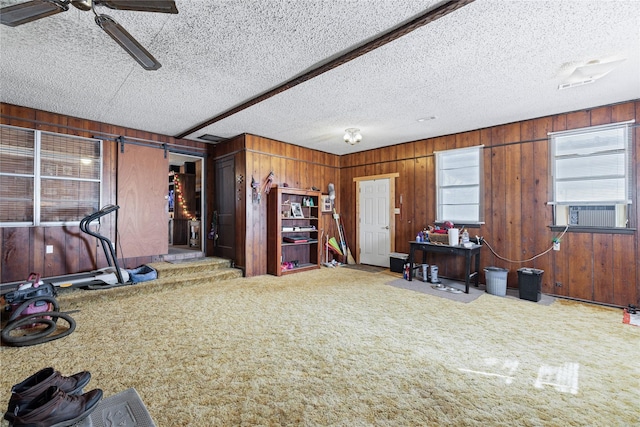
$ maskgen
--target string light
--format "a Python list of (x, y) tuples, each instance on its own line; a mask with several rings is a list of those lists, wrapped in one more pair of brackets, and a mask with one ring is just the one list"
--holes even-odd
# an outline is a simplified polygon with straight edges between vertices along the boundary
[(194, 221), (196, 220), (196, 217), (188, 211), (187, 207), (186, 202), (183, 197), (182, 184), (178, 176), (179, 175), (175, 175), (174, 180), (177, 205), (182, 209), (183, 215), (184, 217)]

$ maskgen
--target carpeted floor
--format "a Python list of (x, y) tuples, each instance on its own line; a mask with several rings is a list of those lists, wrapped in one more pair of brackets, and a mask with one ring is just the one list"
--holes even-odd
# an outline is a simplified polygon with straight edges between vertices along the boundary
[(49, 364), (67, 375), (86, 368), (94, 374), (88, 388), (101, 387), (107, 397), (135, 387), (157, 426), (573, 426), (639, 426), (640, 328), (623, 324), (621, 310), (561, 300), (546, 305), (483, 294), (467, 304), (389, 285), (392, 276), (339, 268), (324, 268), (283, 277), (263, 276), (212, 282), (197, 280), (179, 287), (135, 286), (122, 293), (117, 289), (97, 291), (100, 296), (84, 300), (76, 293), (60, 300), (61, 310), (81, 310), (73, 315), (79, 325), (74, 333), (58, 341), (27, 348), (1, 347), (0, 401), (7, 403), (12, 385)]

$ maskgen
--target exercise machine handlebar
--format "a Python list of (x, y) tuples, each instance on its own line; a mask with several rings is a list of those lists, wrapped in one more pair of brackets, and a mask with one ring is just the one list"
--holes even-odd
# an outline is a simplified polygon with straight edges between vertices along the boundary
[(90, 230), (89, 225), (94, 221), (100, 218), (118, 210), (120, 206), (116, 205), (107, 205), (98, 211), (83, 218), (80, 222), (79, 228), (85, 233), (97, 238), (100, 242), (109, 266), (114, 267), (119, 283), (124, 284), (125, 282), (123, 278), (122, 273), (119, 267), (114, 247), (110, 239), (94, 231)]

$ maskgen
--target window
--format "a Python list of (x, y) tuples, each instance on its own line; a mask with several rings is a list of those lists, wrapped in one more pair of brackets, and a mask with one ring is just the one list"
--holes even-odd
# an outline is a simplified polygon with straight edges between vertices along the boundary
[(457, 224), (478, 224), (483, 222), (482, 184), (483, 170), (483, 145), (474, 147), (435, 152), (436, 172), (436, 184), (437, 222), (449, 220)]
[(552, 192), (552, 200), (550, 204), (554, 205), (554, 225), (606, 228), (611, 227), (627, 227), (627, 207), (631, 202), (631, 182), (632, 136), (629, 128), (632, 122), (627, 122), (560, 132), (550, 133), (550, 165)]
[(87, 215), (99, 210), (101, 198), (102, 154), (102, 141), (98, 140), (12, 127), (2, 125), (0, 129), (0, 198), (2, 202), (0, 209), (0, 226), (60, 225), (78, 222)]

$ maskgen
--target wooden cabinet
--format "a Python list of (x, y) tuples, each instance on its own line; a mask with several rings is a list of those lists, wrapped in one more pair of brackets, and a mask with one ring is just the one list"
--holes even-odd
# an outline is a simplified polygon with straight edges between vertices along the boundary
[(321, 192), (315, 191), (274, 186), (268, 194), (267, 207), (267, 273), (278, 276), (320, 268), (319, 234), (320, 198)]

